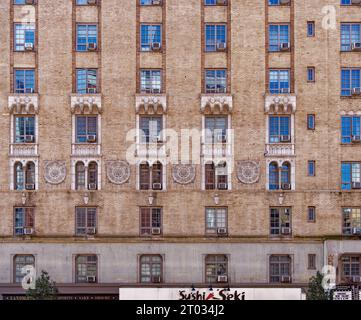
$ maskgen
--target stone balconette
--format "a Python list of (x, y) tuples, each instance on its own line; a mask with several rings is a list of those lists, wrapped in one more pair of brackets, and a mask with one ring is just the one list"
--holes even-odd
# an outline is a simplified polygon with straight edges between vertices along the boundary
[(266, 94), (265, 97), (265, 112), (268, 113), (295, 113), (296, 111), (296, 95), (294, 94)]
[(201, 112), (204, 113), (208, 108), (212, 114), (216, 111), (223, 113), (227, 112), (231, 113), (233, 110), (233, 99), (232, 95), (226, 94), (202, 94), (201, 97)]
[(24, 113), (26, 114), (33, 113), (37, 114), (39, 111), (39, 99), (38, 94), (13, 94), (8, 97), (8, 109), (10, 113), (22, 114)]
[(273, 157), (276, 156), (295, 156), (295, 145), (292, 143), (273, 143), (271, 144), (267, 144), (266, 147), (265, 156)]
[(167, 96), (164, 94), (137, 94), (135, 98), (136, 102), (135, 103), (135, 109), (137, 114), (143, 111), (145, 112), (143, 113), (166, 113), (167, 111)]
[(72, 156), (75, 157), (92, 157), (101, 156), (101, 145), (99, 144), (84, 143), (80, 143), (78, 144), (72, 144)]
[(94, 113), (96, 112), (101, 113), (102, 111), (102, 98), (101, 94), (72, 94), (71, 97), (71, 112), (73, 113), (77, 112), (84, 113), (86, 110), (90, 113)]
[(14, 144), (10, 144), (10, 146), (9, 155), (13, 157), (38, 157), (38, 144), (32, 143), (18, 143)]

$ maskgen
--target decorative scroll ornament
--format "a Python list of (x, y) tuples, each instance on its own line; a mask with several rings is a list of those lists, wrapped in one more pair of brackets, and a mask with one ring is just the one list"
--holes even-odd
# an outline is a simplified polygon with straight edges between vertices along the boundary
[(194, 181), (196, 172), (195, 171), (195, 166), (193, 165), (179, 164), (173, 166), (172, 175), (175, 182), (183, 185), (192, 183)]
[(125, 161), (108, 161), (107, 164), (107, 176), (110, 182), (114, 183), (115, 184), (123, 184), (127, 182), (129, 180), (130, 176), (130, 168), (129, 164)]
[(260, 175), (260, 167), (259, 162), (255, 161), (245, 160), (247, 161), (238, 161), (237, 164), (237, 177), (239, 181), (245, 184), (253, 184), (257, 182), (258, 182)]
[(44, 177), (47, 183), (54, 184), (54, 185), (62, 183), (65, 180), (66, 176), (66, 166), (65, 161), (47, 161), (46, 160), (45, 165)]

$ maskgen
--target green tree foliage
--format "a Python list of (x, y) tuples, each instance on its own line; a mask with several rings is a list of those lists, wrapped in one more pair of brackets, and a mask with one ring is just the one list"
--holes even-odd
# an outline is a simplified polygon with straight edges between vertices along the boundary
[(307, 292), (306, 297), (307, 295), (307, 300), (330, 300), (330, 295), (327, 291), (326, 292), (322, 286), (323, 275), (318, 271), (316, 275), (310, 278)]
[(35, 289), (28, 289), (26, 293), (26, 297), (27, 296), (29, 300), (54, 300), (57, 298), (58, 290), (56, 287), (56, 283), (50, 279), (50, 277), (47, 272), (43, 270), (41, 273), (40, 277), (37, 278), (35, 284)]

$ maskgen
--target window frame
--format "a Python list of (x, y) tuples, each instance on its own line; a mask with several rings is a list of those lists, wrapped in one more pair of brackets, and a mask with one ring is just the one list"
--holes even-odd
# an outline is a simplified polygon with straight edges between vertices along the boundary
[[(75, 236), (79, 237), (83, 236), (87, 236), (88, 234), (87, 230), (90, 228), (95, 228), (96, 232), (94, 233), (97, 233), (98, 229), (98, 208), (96, 207), (80, 206), (76, 206), (75, 209)], [(85, 227), (82, 227), (78, 225), (78, 217), (79, 211), (77, 211), (82, 209), (85, 210), (85, 222)], [(89, 219), (90, 221), (92, 220), (88, 218), (91, 210), (95, 211), (94, 212), (94, 224), (93, 226), (89, 226)], [(84, 229), (84, 232), (79, 232), (80, 229)]]
[[(163, 255), (159, 254), (143, 254), (139, 255), (139, 283), (154, 284), (159, 282), (156, 282), (152, 281), (153, 277), (160, 277), (160, 279), (159, 283), (164, 283), (164, 259)], [(147, 276), (143, 275), (142, 271), (143, 273), (142, 267), (145, 263), (150, 265), (150, 273), (149, 278), (150, 276), (150, 281), (143, 281), (142, 279)], [(161, 265), (160, 266), (160, 274), (153, 274), (153, 265), (157, 264)], [(152, 258), (154, 258), (156, 257), (160, 258), (160, 262), (156, 262), (152, 261)], [(144, 258), (150, 258), (150, 262), (142, 262), (143, 257)]]
[[(314, 160), (308, 160), (307, 163), (307, 176), (310, 177), (316, 177), (316, 161)], [(312, 165), (312, 169), (311, 167)]]
[[(345, 236), (354, 236), (353, 233), (353, 228), (357, 228), (361, 229), (361, 207), (354, 207), (350, 206), (352, 207), (342, 207), (341, 211), (342, 219), (342, 235)], [(350, 212), (347, 213), (346, 210)]]
[[(316, 124), (316, 115), (314, 114), (307, 114), (307, 130), (315, 130)], [(312, 118), (312, 124), (314, 125), (310, 125), (310, 118)]]
[[(98, 51), (99, 49), (99, 24), (96, 22), (78, 22), (76, 23), (75, 32), (75, 46), (74, 51), (79, 52), (89, 52), (88, 47), (89, 43), (95, 43), (96, 47), (97, 48), (92, 51)], [(79, 41), (79, 27), (82, 26), (86, 26), (86, 34), (85, 38), (86, 40), (84, 44), (80, 44)], [(96, 42), (89, 42), (89, 27), (90, 27), (95, 25), (96, 29)], [(85, 46), (85, 50), (81, 50), (80, 51), (79, 46)]]
[[(36, 134), (37, 132), (36, 123), (36, 115), (28, 114), (15, 114), (13, 117), (13, 144), (36, 144), (37, 142), (37, 138)], [(24, 135), (17, 135), (17, 120), (20, 119), (24, 119), (23, 123), (23, 127), (22, 130), (24, 131)], [(29, 134), (31, 133), (31, 128), (29, 132), (26, 130), (30, 129), (28, 127), (29, 119), (33, 119), (33, 134)], [(34, 137), (34, 141), (30, 143), (26, 141), (26, 136), (32, 136)], [(23, 139), (23, 141), (16, 142), (18, 137), (20, 138), (18, 139)], [(19, 126), (19, 132), (21, 131)]]
[[(288, 237), (292, 236), (292, 207), (280, 207), (282, 206), (277, 207), (271, 206), (269, 209), (269, 233), (270, 237), (279, 237), (288, 236)], [(286, 235), (282, 234), (282, 228), (290, 228), (291, 233)], [(284, 221), (282, 221), (282, 216), (288, 216), (288, 218)], [(275, 217), (273, 213), (276, 209), (278, 217)], [(286, 212), (288, 209), (289, 213), (287, 215)], [(277, 223), (277, 226), (273, 225)]]
[(310, 270), (316, 270), (317, 268), (317, 255), (315, 254), (308, 254), (308, 258), (307, 269)]
[[(220, 22), (221, 23), (215, 23), (208, 22), (204, 23), (204, 46), (203, 51), (206, 53), (213, 52), (217, 52), (217, 47), (218, 43), (223, 43), (223, 41), (218, 41), (217, 37), (218, 37), (217, 27), (221, 27), (222, 25), (225, 29), (224, 30), (224, 42), (226, 45), (226, 50), (228, 47), (228, 25), (229, 24)], [(214, 27), (214, 39), (211, 40), (214, 41), (214, 45), (212, 45), (213, 49), (211, 50), (206, 47), (210, 47), (210, 45), (207, 45), (207, 27)]]
[[(316, 207), (314, 206), (308, 206), (307, 209), (307, 222), (312, 223), (316, 223)], [(311, 219), (311, 212), (312, 210), (313, 219)]]
[[(99, 73), (97, 68), (77, 68), (75, 73), (76, 79), (76, 86), (75, 88), (76, 94), (82, 95), (81, 94), (87, 95), (94, 94), (99, 94), (99, 79), (98, 75)], [(81, 88), (79, 85), (79, 78), (80, 74), (79, 73), (83, 71), (85, 71), (85, 89)], [(95, 88), (91, 88), (90, 84), (92, 74), (89, 73), (94, 72), (95, 72)], [(95, 89), (95, 93), (93, 92), (89, 92), (90, 89)], [(80, 92), (84, 90), (86, 91), (84, 92)]]
[[(160, 50), (156, 51), (158, 52), (162, 52), (163, 50), (163, 23), (153, 23), (142, 22), (139, 26), (139, 51), (142, 52), (155, 52), (152, 50), (152, 46), (154, 43), (158, 43), (157, 41), (153, 41), (149, 36), (149, 32), (148, 28), (153, 26), (154, 27), (159, 27), (160, 31), (160, 39), (159, 44), (160, 42)], [(147, 30), (147, 35), (148, 33), (147, 40), (148, 42), (143, 44), (142, 39), (142, 27), (144, 26), (148, 27)], [(156, 38), (156, 30), (153, 37), (154, 38)]]
[[(75, 257), (75, 283), (89, 283), (86, 281), (79, 281), (78, 261), (77, 260), (82, 257), (86, 257), (87, 259), (86, 264), (85, 262), (86, 268), (86, 273), (85, 277), (88, 278), (86, 277), (93, 276), (88, 274), (89, 271), (88, 268), (90, 265), (95, 264), (95, 269), (96, 267), (95, 274), (95, 283), (99, 283), (99, 258), (97, 254), (76, 254)], [(96, 258), (96, 259), (95, 263), (90, 262), (87, 260), (91, 257)]]
[[(13, 73), (13, 93), (16, 94), (32, 94), (37, 93), (36, 71), (35, 68), (14, 68)], [(24, 89), (18, 89), (17, 86), (17, 74), (16, 76), (17, 71), (22, 71), (24, 72), (23, 76), (24, 84)], [(26, 77), (27, 79), (26, 72), (31, 72), (33, 73), (32, 78), (33, 76), (33, 83), (29, 83), (33, 85), (34, 86), (27, 88), (27, 84)], [(30, 92), (26, 92), (29, 88)]]
[[(361, 182), (361, 162), (353, 161), (342, 161), (341, 164), (341, 190), (345, 191), (349, 191), (356, 190), (352, 188), (352, 183), (357, 182), (355, 183)], [(350, 166), (350, 174), (349, 178), (350, 182), (344, 181), (343, 178), (344, 172), (343, 174), (344, 169), (344, 165), (345, 166), (348, 165)], [(352, 170), (354, 169), (354, 165), (358, 165), (358, 166), (360, 170), (357, 175), (357, 170)], [(354, 177), (357, 177), (358, 175), (359, 179), (355, 179), (354, 181)], [(347, 187), (343, 186), (347, 184)]]
[[(34, 23), (28, 23), (14, 22), (13, 27), (13, 33), (14, 31), (13, 38), (13, 51), (16, 52), (24, 52), (28, 51), (25, 48), (25, 43), (32, 43), (33, 45), (33, 50), (31, 50), (32, 53), (35, 49), (37, 40), (36, 29), (36, 24)], [(26, 39), (26, 33), (30, 31), (32, 31), (33, 35), (33, 41), (31, 42), (27, 42)], [(17, 32), (17, 31), (22, 31), (23, 33), (24, 38), (23, 39), (24, 41), (19, 42), (16, 40), (21, 38), (17, 38), (18, 33)], [(33, 27), (32, 29), (27, 29), (26, 26)], [(18, 26), (22, 26), (22, 28), (18, 29), (17, 28)], [(21, 49), (17, 49), (17, 47), (22, 47)]]
[[(287, 43), (289, 43), (289, 49), (284, 51), (285, 52), (290, 52), (291, 50), (291, 31), (290, 24), (288, 23), (269, 23), (268, 26), (268, 35), (267, 33), (268, 39), (268, 47), (267, 49), (269, 53), (279, 52), (283, 52), (283, 50), (281, 50), (281, 44), (286, 42), (281, 41), (281, 27), (287, 26)], [(275, 27), (276, 26), (277, 27), (277, 50), (272, 50), (272, 47), (275, 47), (276, 45), (271, 45), (271, 27)]]
[[(163, 235), (163, 211), (162, 207), (152, 206), (150, 207), (140, 207), (139, 210), (139, 233), (140, 237), (144, 237), (161, 236)], [(149, 227), (144, 227), (143, 224), (143, 219), (144, 221), (143, 214), (144, 214), (143, 210), (149, 210)], [(159, 226), (154, 226), (153, 223), (153, 214), (159, 215)], [(155, 235), (151, 233), (153, 228), (159, 228), (160, 230), (160, 234), (158, 235), (159, 234)], [(159, 213), (153, 211), (159, 210)], [(146, 232), (149, 231), (148, 233)]]
[[(206, 254), (204, 258), (204, 275), (205, 283), (214, 284), (218, 283), (218, 276), (225, 276), (229, 277), (229, 258), (227, 254), (221, 254), (216, 253), (214, 254)], [(216, 274), (208, 275), (208, 267), (212, 267), (212, 266)], [(226, 265), (225, 266), (225, 271), (222, 273), (218, 272), (222, 269), (222, 264)], [(223, 261), (217, 258), (224, 258)], [(214, 280), (210, 278), (215, 278), (215, 280)], [(213, 257), (214, 261), (211, 260)]]
[[(215, 69), (213, 68), (206, 68), (204, 71), (204, 87), (203, 89), (205, 94), (227, 94), (228, 92), (228, 72), (226, 68)], [(207, 73), (209, 73), (210, 72), (214, 72), (214, 77), (212, 77), (212, 80), (214, 84), (214, 89), (212, 90), (207, 88), (208, 85), (209, 87), (209, 83), (207, 83)], [(223, 77), (219, 77), (217, 73), (224, 72), (224, 79)], [(222, 82), (224, 82), (224, 89), (222, 90), (221, 91)]]
[[(310, 38), (315, 37), (316, 35), (316, 28), (315, 21), (307, 21), (307, 37)], [(312, 33), (308, 32), (310, 31), (310, 26), (312, 29)]]
[[(268, 70), (268, 90), (269, 94), (290, 94), (292, 93), (291, 84), (291, 70), (288, 68), (281, 68), (277, 69), (271, 68), (269, 69)], [(287, 81), (288, 87), (284, 88), (281, 87), (281, 83), (286, 83), (281, 81), (281, 73), (283, 72), (287, 72), (287, 76), (288, 82)], [(271, 83), (275, 83), (276, 82), (271, 82), (271, 73), (275, 73), (276, 71), (277, 75), (277, 89), (272, 89), (271, 87)], [(282, 92), (283, 89), (287, 89), (287, 92)]]
[[(35, 230), (35, 207), (27, 206), (15, 206), (13, 209), (13, 235), (16, 236), (23, 236), (24, 234), (24, 229), (27, 228), (31, 228)], [(20, 209), (23, 211), (21, 220), (22, 220), (22, 224), (21, 226), (17, 226), (17, 222), (16, 224), (17, 218), (17, 210)], [(21, 229), (21, 232), (17, 233), (17, 229)], [(30, 219), (30, 222), (26, 222), (29, 221)]]
[[(269, 255), (269, 265), (268, 263), (269, 271), (269, 283), (277, 283), (281, 284), (282, 282), (282, 276), (289, 276), (291, 280), (291, 284), (292, 282), (293, 268), (293, 260), (291, 255), (285, 254), (273, 254)], [(273, 267), (272, 269), (272, 264), (278, 264), (278, 267), (279, 271), (276, 275), (272, 273)], [(283, 265), (288, 264), (288, 269), (289, 273), (288, 274), (284, 273), (282, 273), (282, 266), (281, 268), (282, 263)], [(289, 261), (282, 261), (279, 259), (287, 257)], [(274, 281), (271, 279), (276, 277), (280, 278), (279, 279), (278, 281)], [(280, 260), (278, 261), (271, 261), (272, 258), (277, 258)]]
[[(145, 69), (147, 68), (141, 68), (139, 71), (139, 92), (142, 94), (162, 94), (163, 92), (163, 71), (160, 67), (160, 69), (156, 68), (151, 68)], [(159, 88), (154, 84), (158, 82), (154, 73), (159, 72)], [(144, 73), (149, 71), (150, 75), (148, 80), (146, 76), (143, 79), (143, 73)], [(151, 87), (147, 89), (149, 82), (150, 80)], [(158, 89), (160, 89), (158, 93), (154, 92), (154, 91)], [(143, 88), (143, 83), (145, 86), (144, 90)], [(155, 83), (152, 82), (154, 81)]]
[[(228, 236), (228, 207), (212, 207), (208, 206), (206, 207), (205, 208), (205, 234), (208, 236), (219, 236), (218, 231), (219, 228), (226, 228), (227, 232), (226, 234), (221, 236)], [(209, 222), (208, 221), (209, 214), (208, 210), (213, 210), (214, 215), (213, 220), (214, 218), (214, 227), (208, 227)], [(218, 226), (219, 220), (218, 216), (224, 213), (224, 226)], [(220, 212), (220, 211), (224, 211), (225, 212)]]
[[(20, 284), (21, 282), (22, 281), (17, 281), (18, 277), (17, 272), (16, 272), (18, 268), (17, 267), (18, 263), (16, 262), (16, 258), (21, 257), (33, 258), (33, 263), (31, 264), (30, 263), (25, 261), (22, 265), (22, 267), (24, 267), (28, 265), (31, 265), (35, 268), (36, 268), (36, 256), (33, 254), (15, 254), (13, 257), (13, 283)], [(23, 279), (25, 275), (24, 273), (21, 278)]]

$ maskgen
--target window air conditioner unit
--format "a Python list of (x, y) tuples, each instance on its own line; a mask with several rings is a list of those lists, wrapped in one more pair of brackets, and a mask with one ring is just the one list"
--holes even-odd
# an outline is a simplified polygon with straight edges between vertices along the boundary
[(290, 89), (288, 88), (281, 88), (280, 91), (281, 94), (289, 94), (290, 93)]
[(355, 235), (361, 235), (361, 228), (353, 228), (352, 230), (352, 234)]
[(352, 95), (360, 95), (361, 93), (361, 88), (352, 88)]
[(87, 4), (90, 5), (96, 5), (97, 4), (97, 0), (87, 0)]
[(351, 49), (353, 51), (361, 51), (361, 42), (354, 42), (353, 44), (352, 42)]
[(24, 227), (23, 232), (24, 235), (33, 235), (34, 233), (34, 229), (29, 227)]
[(26, 42), (28, 43), (24, 43), (24, 49), (27, 51), (32, 51), (34, 48), (34, 44), (30, 42)]
[(360, 283), (361, 281), (361, 277), (359, 276), (352, 276), (352, 282), (356, 283)]
[(352, 189), (361, 189), (361, 182), (352, 182)]
[(154, 283), (160, 283), (161, 281), (161, 277), (159, 276), (152, 276), (151, 278), (151, 282)]
[(96, 228), (94, 227), (91, 227), (87, 228), (87, 234), (90, 235), (95, 235), (96, 233)]
[(97, 88), (88, 88), (87, 90), (88, 94), (96, 94), (97, 92)]
[(288, 42), (286, 43), (281, 43), (280, 46), (280, 50), (282, 51), (286, 51), (290, 50), (290, 43)]
[(282, 275), (281, 278), (281, 282), (284, 283), (291, 283), (291, 276), (287, 275)]
[(282, 184), (282, 190), (291, 190), (291, 184), (287, 183), (283, 183), (285, 184)]
[(26, 184), (25, 187), (26, 190), (35, 190), (35, 184)]
[(227, 228), (217, 228), (217, 234), (222, 235), (228, 234), (227, 233)]
[(291, 233), (291, 228), (289, 227), (282, 227), (281, 230), (281, 234), (284, 235), (290, 235)]
[(228, 282), (228, 277), (225, 275), (219, 275), (217, 278), (217, 282), (220, 283), (224, 283)]
[(26, 135), (25, 138), (25, 142), (28, 143), (33, 143), (34, 141), (34, 135)]
[(218, 42), (217, 45), (217, 51), (225, 51), (227, 47), (226, 43), (224, 42)]
[(89, 183), (88, 185), (88, 189), (91, 190), (97, 190), (97, 184), (95, 183)]
[(87, 47), (88, 51), (95, 51), (97, 48), (97, 44), (95, 43), (88, 43)]
[(361, 5), (361, 0), (351, 0), (351, 4), (354, 5)]
[(160, 183), (153, 183), (152, 185), (152, 189), (155, 190), (161, 190), (162, 188), (162, 184)]
[(153, 235), (160, 235), (161, 233), (161, 228), (157, 227), (155, 227), (151, 229), (152, 236)]
[(96, 142), (96, 135), (87, 135), (87, 142)]
[(94, 276), (87, 276), (86, 279), (88, 283), (95, 283), (96, 281), (96, 277)]
[(153, 51), (159, 51), (161, 48), (161, 43), (157, 42), (153, 42), (155, 43), (152, 43), (151, 48)]
[(29, 5), (33, 5), (35, 2), (35, 0), (25, 0), (25, 4)]
[(152, 5), (162, 5), (162, 0), (152, 0)]
[(284, 135), (280, 136), (280, 141), (283, 142), (290, 142), (291, 140), (291, 136), (289, 135)]
[(359, 135), (353, 135), (352, 138), (352, 142), (361, 142), (361, 136)]
[(228, 187), (227, 183), (218, 183), (217, 187), (218, 187), (219, 190), (227, 190), (228, 188)]
[(160, 94), (160, 91), (162, 91), (158, 88), (153, 88), (152, 90), (151, 88), (151, 93), (156, 94)]

